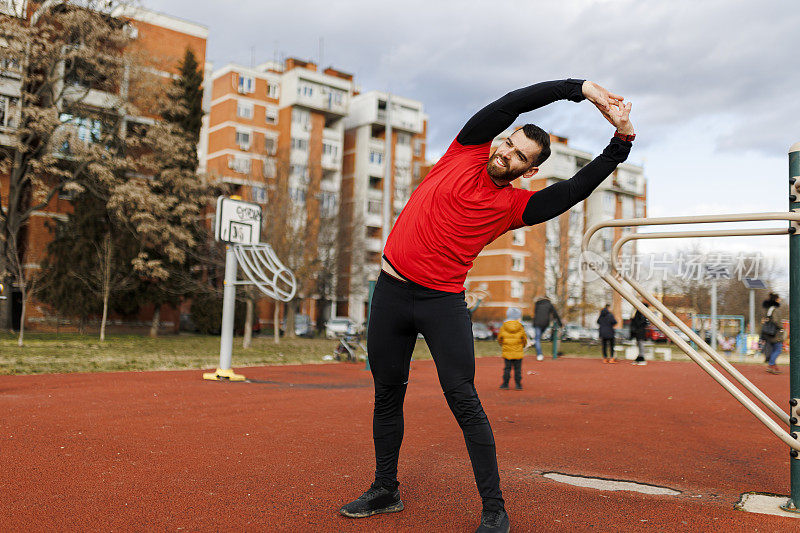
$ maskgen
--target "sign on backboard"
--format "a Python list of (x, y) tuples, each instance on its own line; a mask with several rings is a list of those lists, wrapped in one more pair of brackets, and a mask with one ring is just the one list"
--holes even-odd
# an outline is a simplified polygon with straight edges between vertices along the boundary
[(217, 200), (217, 205), (215, 221), (215, 239), (219, 241), (238, 244), (260, 244), (260, 235), (262, 215), (261, 207), (256, 204), (219, 196)]

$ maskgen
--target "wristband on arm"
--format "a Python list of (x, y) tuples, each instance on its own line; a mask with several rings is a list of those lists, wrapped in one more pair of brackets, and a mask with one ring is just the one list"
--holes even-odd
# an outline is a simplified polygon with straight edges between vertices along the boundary
[(614, 137), (620, 139), (624, 141), (631, 142), (635, 139), (636, 135), (636, 134), (627, 135), (623, 134), (618, 131), (616, 131), (614, 135)]

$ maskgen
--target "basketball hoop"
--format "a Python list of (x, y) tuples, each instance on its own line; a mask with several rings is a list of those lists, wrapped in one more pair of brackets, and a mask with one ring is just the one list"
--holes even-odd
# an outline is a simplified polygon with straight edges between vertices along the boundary
[(237, 285), (253, 284), (262, 292), (271, 298), (285, 302), (291, 301), (296, 292), (296, 281), (292, 272), (282, 264), (269, 244), (252, 244), (246, 245), (238, 244), (233, 246), (233, 250), (239, 264), (249, 281), (236, 281)]

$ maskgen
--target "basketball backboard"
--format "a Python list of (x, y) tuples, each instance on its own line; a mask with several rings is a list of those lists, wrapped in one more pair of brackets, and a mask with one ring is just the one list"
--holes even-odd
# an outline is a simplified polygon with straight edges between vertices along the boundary
[(238, 244), (259, 244), (262, 215), (261, 207), (256, 204), (221, 196), (217, 200), (217, 205), (215, 223), (215, 239), (219, 241)]

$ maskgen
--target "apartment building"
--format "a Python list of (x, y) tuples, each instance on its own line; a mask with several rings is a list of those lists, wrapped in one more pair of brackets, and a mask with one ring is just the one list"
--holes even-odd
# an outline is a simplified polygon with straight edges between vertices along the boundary
[[(206, 46), (208, 31), (204, 26), (168, 15), (140, 8), (126, 7), (114, 11), (113, 16), (126, 21), (133, 41), (129, 48), (145, 60), (145, 71), (166, 83), (178, 75), (177, 67), (187, 48), (191, 48), (201, 65), (205, 62)], [(45, 208), (33, 213), (22, 235), (25, 266), (30, 270), (38, 269), (51, 239), (51, 233), (47, 226), (50, 220), (63, 218), (72, 210), (69, 193), (54, 196)], [(8, 63), (0, 66), (0, 145), (9, 146), (19, 117), (18, 107), (21, 79), (20, 72)], [(88, 92), (81, 102), (86, 107), (116, 115), (115, 96), (128, 94), (130, 86), (127, 79), (115, 80), (115, 92), (109, 93), (108, 88), (82, 87), (75, 89)], [(57, 9), (59, 4), (54, 2), (34, 3), (7, 0), (0, 3), (0, 16), (16, 16), (33, 25), (44, 9)], [(78, 116), (61, 116), (65, 126), (75, 127), (81, 140), (90, 141), (92, 128), (101, 127)], [(27, 312), (28, 326), (46, 327), (48, 310), (33, 301)], [(141, 105), (138, 114), (123, 117), (123, 130), (132, 123), (152, 124), (156, 117), (150, 109)], [(15, 286), (11, 290), (12, 311), (11, 322), (17, 325), (21, 306), (21, 294)], [(178, 328), (178, 310), (165, 308), (162, 312), (162, 323)], [(2, 199), (7, 199), (9, 184), (7, 175), (0, 175), (0, 189), (3, 193)], [(65, 79), (64, 83), (80, 83), (80, 80)]]
[[(475, 320), (502, 320), (508, 307), (519, 307), (525, 316), (532, 316), (534, 300), (546, 295), (557, 307), (565, 322), (576, 322), (591, 326), (596, 315), (605, 303), (611, 303), (616, 317), (628, 318), (632, 314), (630, 306), (600, 280), (589, 280), (580, 274), (580, 245), (585, 229), (598, 222), (613, 218), (646, 216), (646, 183), (642, 167), (623, 162), (587, 199), (561, 215), (545, 223), (512, 231), (502, 236), (485, 248), (475, 261), (466, 281), (467, 289), (488, 291), (488, 295), (474, 314)], [(592, 154), (569, 146), (568, 138), (551, 135), (551, 156), (541, 165), (538, 173), (532, 179), (520, 178), (513, 185), (531, 190), (539, 190), (559, 181), (570, 178), (593, 158)], [(613, 245), (623, 234), (621, 230), (603, 230), (600, 238), (593, 239), (590, 249), (608, 257)], [(625, 249), (627, 256), (635, 253), (635, 244), (628, 244)], [(494, 146), (513, 131), (509, 129), (495, 140)]]
[[(368, 281), (377, 279), (383, 245), (390, 229), (384, 227), (383, 218), (384, 187), (388, 186), (391, 200), (391, 225), (395, 221), (412, 193), (412, 183), (419, 180), (425, 161), (427, 119), (421, 102), (379, 91), (373, 91), (354, 96), (345, 123), (345, 134), (339, 233), (339, 252), (337, 292), (337, 314), (347, 316), (360, 323), (367, 319)], [(387, 161), (386, 144), (387, 116), (392, 130), (390, 145), (391, 161)], [(386, 164), (390, 165), (390, 182), (386, 183)]]
[[(201, 171), (205, 171), (210, 177), (231, 185), (234, 194), (263, 206), (265, 217), (270, 217), (270, 197), (277, 189), (277, 181), (288, 184), (289, 198), (280, 201), (291, 201), (298, 209), (297, 216), (303, 216), (307, 222), (306, 233), (320, 245), (320, 255), (331, 256), (334, 252), (332, 238), (320, 238), (321, 230), (335, 229), (342, 175), (342, 160), (344, 149), (344, 123), (355, 88), (352, 75), (330, 67), (322, 70), (313, 62), (288, 57), (283, 63), (267, 62), (252, 68), (234, 64), (229, 64), (213, 72), (207, 81), (208, 107), (200, 149)], [(328, 294), (312, 294), (300, 303), (300, 312), (320, 321), (335, 315), (333, 287)], [(258, 311), (259, 317), (271, 317), (274, 309), (272, 300), (260, 301)]]

